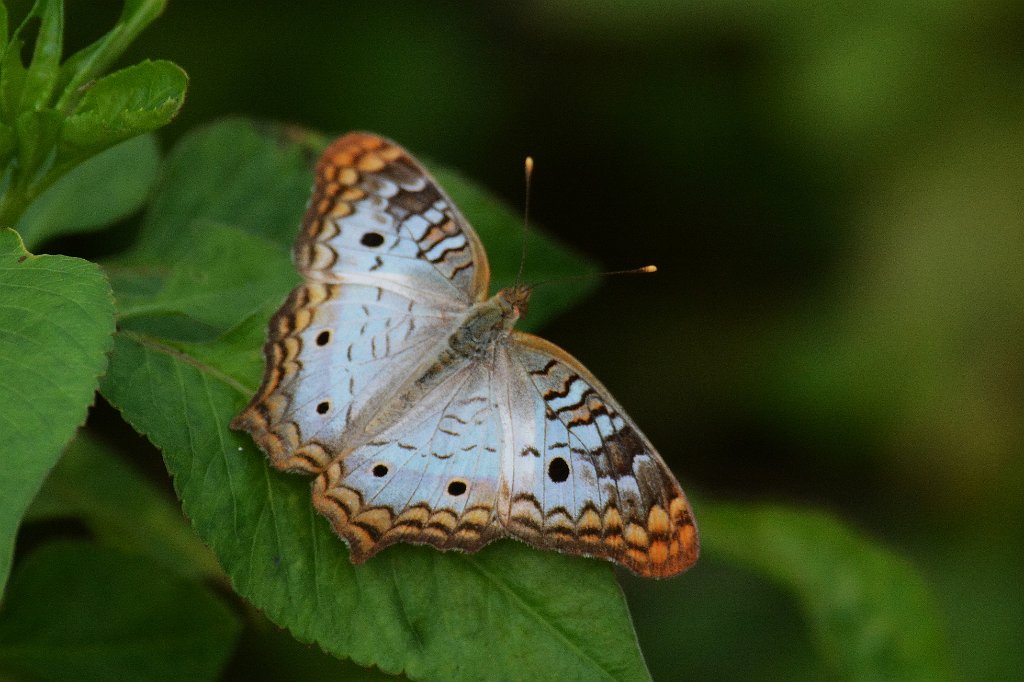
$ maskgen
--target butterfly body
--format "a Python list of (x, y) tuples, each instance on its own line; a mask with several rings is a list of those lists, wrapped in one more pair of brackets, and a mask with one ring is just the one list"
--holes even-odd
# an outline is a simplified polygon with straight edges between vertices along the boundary
[(249, 431), (277, 469), (314, 473), (313, 502), (349, 544), (352, 561), (358, 564), (394, 542), (429, 544), (441, 549), (474, 551), (498, 537), (513, 537), (539, 547), (611, 559), (642, 575), (662, 577), (683, 571), (697, 559), (698, 541), (689, 504), (667, 466), (602, 385), (580, 363), (550, 342), (513, 329), (529, 301), (529, 286), (509, 287), (487, 298), (488, 264), (479, 238), (428, 174), (403, 149), (377, 136), (354, 132), (331, 144), (318, 165), (318, 179), (294, 253), (304, 280), (270, 322), (263, 385), (232, 426)]
[(486, 355), (496, 343), (507, 338), (509, 332), (518, 320), (524, 310), (530, 291), (527, 287), (514, 287), (500, 291), (493, 298), (472, 308), (462, 323), (449, 340), (449, 344), (453, 351), (466, 357), (480, 357)]

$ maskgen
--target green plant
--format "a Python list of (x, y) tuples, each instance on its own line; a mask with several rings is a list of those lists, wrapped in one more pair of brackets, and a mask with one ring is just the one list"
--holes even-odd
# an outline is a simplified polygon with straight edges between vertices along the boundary
[[(183, 103), (187, 78), (182, 70), (169, 62), (146, 62), (104, 75), (134, 36), (160, 13), (164, 2), (139, 0), (126, 2), (116, 26), (99, 40), (62, 62), (64, 4), (57, 0), (38, 0), (11, 34), (7, 6), (0, 1), (0, 222), (5, 296), (2, 309), (4, 398), (8, 465), (3, 474), (5, 505), (0, 517), (0, 583), (6, 581), (17, 522), (23, 510), (85, 415), (106, 362), (115, 320), (108, 281), (96, 265), (63, 256), (31, 256), (23, 249), (22, 238), (34, 244), (49, 236), (106, 222), (138, 206), (139, 191), (120, 193), (110, 184), (101, 187), (108, 200), (99, 202), (69, 173), (93, 157), (119, 143), (168, 123)], [(152, 149), (152, 140), (140, 140), (108, 154), (106, 161), (124, 162), (125, 152), (140, 162), (135, 169), (145, 172), (154, 155), (137, 152)], [(47, 208), (69, 201), (85, 200), (64, 221), (43, 219)], [(37, 28), (29, 64), (23, 63), (23, 51), (33, 28)], [(64, 176), (67, 182), (48, 197), (43, 193)], [(18, 224), (22, 237), (8, 229)], [(36, 200), (35, 212), (26, 210)]]
[[(100, 39), (62, 62), (63, 0), (38, 0), (15, 30), (9, 34), (7, 6), (0, 4), (0, 139), (0, 163), (3, 192), (0, 198), (0, 224), (12, 224), (35, 198), (78, 164), (115, 144), (163, 126), (175, 116), (183, 101), (187, 78), (180, 68), (167, 61), (147, 61), (109, 74), (105, 73), (136, 35), (158, 16), (166, 3), (162, 0), (128, 0), (116, 25)], [(24, 65), (22, 55), (32, 27), (38, 23), (31, 59)]]
[[(363, 566), (352, 567), (343, 544), (311, 507), (307, 480), (272, 471), (247, 436), (229, 430), (228, 423), (257, 387), (266, 322), (297, 278), (288, 255), (311, 183), (310, 161), (325, 144), (324, 136), (239, 120), (220, 122), (190, 133), (161, 161), (150, 137), (132, 139), (85, 162), (88, 155), (167, 121), (180, 104), (186, 82), (173, 65), (127, 69), (99, 78), (134, 33), (158, 13), (162, 3), (127, 2), (118, 29), (58, 67), (61, 3), (39, 1), (29, 16), (40, 21), (35, 52), (41, 65), (0, 73), (0, 84), (21, 77), (17, 101), (33, 104), (5, 122), (12, 140), (0, 205), (27, 243), (112, 223), (149, 197), (134, 245), (99, 265), (66, 256), (32, 256), (12, 229), (0, 237), (0, 422), (5, 443), (0, 478), (0, 567), (5, 580), (18, 524), (74, 517), (92, 541), (46, 543), (17, 565), (0, 612), (0, 671), (43, 678), (107, 679), (111, 674), (154, 679), (215, 679), (242, 640), (272, 636), (235, 593), (303, 642), (314, 642), (333, 656), (415, 679), (646, 679), (648, 675), (614, 571), (607, 563), (537, 551), (507, 540), (473, 555), (444, 554), (425, 547), (396, 546)], [(942, 626), (932, 596), (912, 566), (832, 517), (812, 511), (698, 500), (695, 505), (703, 533), (705, 557), (762, 574), (796, 596), (826, 670), (848, 679), (945, 678), (950, 675)], [(186, 517), (87, 428), (72, 440), (97, 387), (128, 424), (160, 449)], [(465, 179), (442, 169), (438, 178), (482, 235), (498, 284), (513, 278), (520, 254), (518, 217)], [(529, 276), (538, 279), (592, 269), (586, 261), (535, 230), (531, 235)], [(538, 325), (586, 293), (586, 285), (544, 289), (531, 306), (529, 324)], [(288, 654), (296, 669), (354, 673), (311, 651)], [(111, 188), (111, 202), (93, 203), (96, 187)], [(24, 22), (7, 45), (6, 65), (25, 29)], [(125, 103), (143, 103), (138, 117), (122, 116)], [(80, 87), (95, 77), (96, 96)], [(120, 624), (107, 628), (88, 627), (91, 621)], [(116, 179), (142, 179), (125, 189)]]

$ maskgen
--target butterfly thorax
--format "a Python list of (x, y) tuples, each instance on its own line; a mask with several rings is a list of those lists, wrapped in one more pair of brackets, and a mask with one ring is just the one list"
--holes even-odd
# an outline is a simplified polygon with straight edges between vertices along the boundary
[(364, 435), (369, 436), (378, 433), (399, 418), (432, 391), (457, 373), (467, 359), (486, 362), (492, 356), (495, 346), (508, 338), (510, 331), (526, 309), (531, 290), (528, 286), (523, 285), (501, 289), (494, 297), (476, 304), (469, 309), (459, 325), (433, 354), (428, 354), (412, 373), (409, 379), (391, 398), (381, 405), (378, 412), (366, 427)]
[(470, 309), (461, 325), (450, 335), (448, 345), (455, 355), (467, 357), (479, 357), (488, 353), (495, 343), (508, 334), (520, 317), (525, 314), (531, 290), (528, 286), (522, 285), (500, 290), (493, 298), (477, 304)]

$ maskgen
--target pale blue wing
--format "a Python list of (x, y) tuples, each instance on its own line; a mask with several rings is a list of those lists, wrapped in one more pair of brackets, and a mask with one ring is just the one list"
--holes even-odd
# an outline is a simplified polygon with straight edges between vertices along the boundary
[(278, 468), (319, 472), (329, 462), (367, 439), (366, 426), (376, 415), (376, 410), (412, 375), (424, 358), (436, 352), (458, 321), (446, 312), (380, 287), (350, 284), (329, 284), (310, 282), (296, 288), (280, 311), (273, 317), (265, 350), (267, 364), (262, 386), (245, 410), (232, 422), (233, 427), (248, 430)]
[(391, 401), (420, 368), (422, 360), (435, 355), (471, 304), (485, 297), (489, 276), (486, 256), (477, 236), (425, 170), (400, 147), (374, 135), (352, 132), (329, 146), (317, 165), (316, 184), (293, 255), (305, 279), (271, 321), (265, 352), (266, 369), (262, 385), (246, 409), (231, 424), (249, 431), (277, 468), (320, 472), (332, 458), (344, 456), (396, 416), (388, 411), (384, 424), (374, 412)]
[(502, 533), (494, 515), (500, 475), (501, 425), (496, 413), (492, 373), (486, 365), (463, 359), (442, 383), (414, 405), (401, 419), (344, 458), (331, 464), (314, 483), (314, 505), (330, 519), (337, 533), (349, 543), (353, 562), (360, 563), (395, 541), (432, 545), (441, 549), (474, 551)]

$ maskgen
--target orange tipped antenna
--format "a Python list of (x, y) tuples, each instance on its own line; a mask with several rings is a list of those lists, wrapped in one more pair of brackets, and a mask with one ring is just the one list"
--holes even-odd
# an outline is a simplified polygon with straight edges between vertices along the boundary
[[(515, 282), (516, 287), (520, 286), (524, 270), (527, 252), (527, 244), (529, 224), (529, 213), (532, 178), (534, 167), (534, 159), (530, 156), (526, 156), (524, 162), (525, 192), (523, 219), (523, 229), (521, 259)], [(647, 274), (657, 272), (657, 265), (649, 265), (641, 267), (630, 269), (553, 278), (529, 284), (529, 289), (540, 285), (556, 282), (562, 282), (595, 277), (601, 277), (614, 275)]]
[(532, 156), (527, 156), (524, 161), (525, 183), (525, 194), (523, 224), (523, 231), (521, 257), (519, 269), (515, 280), (517, 287), (521, 281), (525, 265), (527, 248), (528, 226), (530, 197), (531, 191), (531, 184), (534, 162)]
[(558, 277), (530, 284), (533, 288), (544, 284), (548, 284), (556, 282), (562, 282), (582, 279), (618, 275), (627, 275), (655, 273), (659, 269), (654, 265), (649, 265), (641, 267), (623, 270), (592, 273), (562, 277)]

